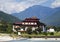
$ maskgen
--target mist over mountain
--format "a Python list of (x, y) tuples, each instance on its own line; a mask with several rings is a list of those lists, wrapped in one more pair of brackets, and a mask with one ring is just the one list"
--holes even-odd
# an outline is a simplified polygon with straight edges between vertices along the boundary
[(23, 20), (24, 19), (28, 17), (36, 16), (36, 17), (40, 19), (40, 21), (41, 21), (48, 25), (60, 25), (60, 18), (59, 20), (60, 16), (60, 7), (55, 8), (51, 8), (38, 5), (34, 5), (36, 6), (33, 6), (19, 13), (15, 13), (11, 15), (15, 16), (18, 17), (18, 18)]

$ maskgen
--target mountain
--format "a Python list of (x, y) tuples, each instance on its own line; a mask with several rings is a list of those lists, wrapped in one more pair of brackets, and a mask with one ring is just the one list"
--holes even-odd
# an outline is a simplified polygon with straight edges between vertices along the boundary
[(2, 20), (8, 22), (12, 22), (10, 23), (21, 21), (19, 19), (9, 14), (5, 13), (1, 11), (0, 12), (0, 22)]
[[(57, 10), (56, 12), (51, 15), (51, 16), (48, 17), (45, 20), (43, 20), (44, 22), (49, 25), (60, 26), (60, 8), (57, 8), (55, 10)], [(58, 10), (57, 9), (58, 9)]]
[(60, 18), (59, 20), (60, 16), (60, 7), (55, 8), (51, 8), (38, 5), (36, 5), (31, 7), (30, 7), (27, 9), (19, 13), (16, 13), (12, 14), (12, 15), (17, 17), (21, 19), (23, 19), (27, 17), (30, 17), (35, 16), (39, 18), (41, 22), (45, 23), (47, 25), (54, 25), (52, 26), (56, 25), (54, 26), (60, 25)]
[(38, 5), (36, 5), (31, 7), (30, 7), (27, 9), (19, 13), (16, 13), (12, 14), (12, 15), (17, 17), (21, 19), (23, 19), (27, 17), (30, 17), (35, 16), (41, 19), (47, 18), (46, 17), (51, 15), (50, 12), (51, 14), (53, 9), (51, 8)]

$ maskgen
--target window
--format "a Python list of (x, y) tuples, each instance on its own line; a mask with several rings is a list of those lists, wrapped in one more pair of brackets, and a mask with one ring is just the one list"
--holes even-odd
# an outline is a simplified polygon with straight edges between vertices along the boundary
[(33, 23), (36, 25), (37, 25), (37, 23)]
[(23, 22), (22, 24), (24, 24)]
[(22, 28), (19, 30), (24, 31)]
[(15, 26), (15, 28), (19, 28), (19, 26)]
[(30, 26), (30, 23), (29, 24)]
[(24, 23), (27, 25), (29, 23)]
[(31, 23), (32, 26), (34, 23)]

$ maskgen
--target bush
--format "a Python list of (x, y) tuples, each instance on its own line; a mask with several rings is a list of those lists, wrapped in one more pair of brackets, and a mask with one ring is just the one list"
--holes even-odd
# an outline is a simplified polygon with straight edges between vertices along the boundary
[(54, 35), (53, 31), (52, 33), (51, 31), (50, 35)]
[(44, 35), (47, 36), (47, 32), (43, 32)]
[(28, 28), (26, 32), (29, 34), (32, 34), (32, 29), (30, 28)]
[(38, 34), (38, 31), (33, 31), (34, 34)]

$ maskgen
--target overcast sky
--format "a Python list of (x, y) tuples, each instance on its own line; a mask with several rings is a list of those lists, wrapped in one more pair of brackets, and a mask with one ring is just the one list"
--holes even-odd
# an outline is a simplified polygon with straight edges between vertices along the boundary
[(40, 5), (52, 8), (60, 7), (60, 0), (0, 0), (0, 11), (3, 11), (10, 14), (15, 13), (17, 13), (25, 10), (26, 9), (35, 5)]

